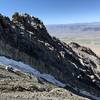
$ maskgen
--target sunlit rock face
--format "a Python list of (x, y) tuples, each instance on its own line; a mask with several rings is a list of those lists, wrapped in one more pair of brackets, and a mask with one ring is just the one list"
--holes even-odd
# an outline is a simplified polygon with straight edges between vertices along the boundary
[(47, 31), (46, 28), (42, 22), (37, 18), (33, 16), (31, 16), (27, 14), (22, 14), (16, 13), (12, 16), (12, 20), (11, 20), (7, 17), (0, 15), (0, 55), (2, 55), (11, 58), (15, 60), (21, 61), (32, 66), (33, 66), (42, 73), (46, 72), (45, 73), (53, 75), (54, 77), (69, 86), (70, 86), (77, 91), (79, 91), (76, 89), (82, 89), (88, 91), (88, 92), (92, 91), (94, 92), (96, 96), (99, 92), (100, 94), (100, 58), (93, 52), (89, 49), (85, 47), (83, 47), (75, 43), (66, 44), (62, 42), (58, 39), (54, 37), (51, 37)]

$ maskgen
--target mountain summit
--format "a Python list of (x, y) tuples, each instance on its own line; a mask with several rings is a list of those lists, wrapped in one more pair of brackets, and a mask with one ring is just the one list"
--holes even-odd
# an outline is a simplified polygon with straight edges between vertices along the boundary
[[(37, 18), (33, 16), (31, 16), (27, 14), (22, 14), (16, 13), (12, 16), (12, 20), (11, 20), (7, 17), (0, 15), (0, 50), (1, 60), (2, 58), (3, 57), (1, 56), (9, 58), (7, 59), (12, 59), (16, 61), (23, 62), (23, 63), (31, 66), (31, 68), (35, 69), (41, 73), (41, 74), (34, 76), (38, 76), (40, 80), (48, 81), (52, 83), (57, 86), (62, 87), (75, 93), (79, 95), (85, 96), (89, 98), (96, 99), (100, 98), (100, 58), (90, 49), (73, 42), (66, 44), (58, 39), (50, 36), (43, 23)], [(51, 80), (52, 78), (58, 80), (54, 82), (49, 80), (46, 77), (47, 74)], [(17, 67), (19, 65), (14, 63), (10, 66), (14, 66), (16, 67), (21, 69), (21, 65)], [(24, 71), (28, 72), (28, 68), (24, 69)], [(29, 73), (33, 74), (32, 69)], [(45, 78), (44, 76), (43, 72), (44, 74), (45, 72)], [(7, 62), (5, 58), (4, 60)], [(24, 65), (24, 67), (28, 67), (26, 66)], [(3, 62), (2, 60), (0, 61)], [(4, 63), (7, 64), (9, 63)]]

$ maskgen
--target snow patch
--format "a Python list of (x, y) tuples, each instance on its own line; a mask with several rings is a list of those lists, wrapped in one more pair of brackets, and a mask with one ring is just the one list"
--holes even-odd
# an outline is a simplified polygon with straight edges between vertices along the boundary
[(24, 30), (25, 29), (24, 26), (23, 27), (21, 24), (20, 29)]
[(71, 62), (75, 67), (76, 68), (78, 69), (78, 67), (75, 63)]
[(84, 63), (82, 59), (79, 59), (82, 65), (84, 66)]
[(96, 96), (90, 94), (89, 92), (85, 91), (81, 91), (79, 92), (87, 96), (91, 97), (96, 100), (100, 100), (100, 97), (96, 97)]
[(90, 97), (95, 100), (100, 100), (100, 97), (95, 96), (84, 90), (80, 89), (79, 89), (76, 87), (72, 88), (76, 91), (77, 91), (82, 94), (88, 97)]
[[(39, 77), (46, 80), (46, 81), (50, 82), (55, 85), (62, 87), (65, 87), (67, 85), (67, 86), (72, 87), (68, 84), (67, 83), (66, 85), (59, 81), (57, 80), (51, 75), (45, 73), (41, 73), (35, 69), (28, 65), (23, 63), (24, 62), (17, 61), (10, 59), (7, 58), (3, 56), (0, 56), (0, 65), (6, 65), (5, 68), (6, 69), (13, 68), (13, 71), (17, 72), (15, 71), (20, 71), (33, 74), (34, 75), (37, 77)], [(86, 91), (82, 90), (80, 90), (76, 87), (72, 89), (74, 89), (74, 90), (78, 91), (82, 94), (92, 98), (96, 100), (100, 100), (100, 97), (97, 97), (93, 95)]]
[(63, 51), (58, 52), (60, 53), (63, 58), (65, 57), (65, 52)]
[(83, 75), (78, 75), (77, 77), (78, 79), (83, 77), (81, 76)]
[(6, 68), (7, 70), (9, 66), (10, 69), (11, 67), (15, 70), (13, 71), (19, 70), (23, 72), (30, 73), (36, 76), (37, 77), (43, 78), (44, 79), (53, 84), (61, 87), (65, 87), (66, 85), (61, 82), (57, 80), (51, 75), (45, 73), (41, 73), (35, 69), (28, 65), (23, 63), (24, 62), (17, 61), (7, 58), (3, 56), (0, 56), (0, 65), (6, 65), (7, 67)]
[(23, 35), (24, 33), (25, 32), (21, 32), (19, 33)]
[[(52, 76), (47, 74), (42, 74), (42, 78), (43, 78), (52, 83), (58, 86), (66, 87), (64, 86), (66, 85), (57, 80)], [(54, 81), (53, 82), (53, 80), (54, 80)]]
[(32, 26), (36, 25), (36, 23), (32, 21), (31, 24)]

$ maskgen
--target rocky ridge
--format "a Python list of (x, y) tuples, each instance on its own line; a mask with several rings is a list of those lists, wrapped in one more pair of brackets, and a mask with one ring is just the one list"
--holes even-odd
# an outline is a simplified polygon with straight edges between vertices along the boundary
[(54, 37), (51, 37), (47, 31), (46, 28), (43, 23), (37, 18), (33, 16), (31, 16), (27, 14), (22, 14), (16, 13), (12, 16), (12, 20), (11, 20), (7, 17), (0, 15), (0, 55), (3, 56), (13, 59), (17, 61), (21, 61), (27, 64), (36, 69), (41, 73), (44, 73), (49, 74), (53, 76), (58, 80), (65, 84), (66, 85), (64, 88), (73, 92), (79, 95), (83, 95), (89, 98), (94, 98), (92, 99), (99, 98), (100, 96), (100, 59), (93, 51), (88, 48), (78, 45), (80, 44), (74, 43), (66, 44), (58, 39)]

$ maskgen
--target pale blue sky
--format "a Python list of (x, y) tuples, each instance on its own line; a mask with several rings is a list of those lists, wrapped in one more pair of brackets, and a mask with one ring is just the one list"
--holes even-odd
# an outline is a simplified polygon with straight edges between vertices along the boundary
[(38, 17), (46, 24), (65, 24), (72, 23), (89, 22), (100, 22), (100, 0), (0, 0), (0, 13), (1, 13), (7, 16), (10, 16), (15, 12), (29, 13), (30, 14)]

